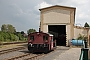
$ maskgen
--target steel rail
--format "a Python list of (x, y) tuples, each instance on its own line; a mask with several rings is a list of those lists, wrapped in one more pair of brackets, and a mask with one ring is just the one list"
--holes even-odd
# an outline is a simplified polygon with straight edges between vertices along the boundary
[(26, 48), (24, 47), (16, 47), (18, 48), (14, 48), (5, 50), (0, 51), (0, 55), (11, 52), (21, 50)]

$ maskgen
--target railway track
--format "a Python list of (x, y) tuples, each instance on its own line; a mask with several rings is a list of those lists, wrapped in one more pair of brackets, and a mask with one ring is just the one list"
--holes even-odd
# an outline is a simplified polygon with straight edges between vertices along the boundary
[[(39, 60), (41, 58), (45, 56), (53, 53), (59, 49), (52, 51), (46, 54), (43, 53), (42, 54), (32, 54), (32, 53), (27, 53), (22, 55), (16, 56), (15, 57), (8, 58), (4, 60)], [(68, 49), (65, 49), (65, 50), (68, 50)], [(64, 48), (63, 48), (64, 49)]]
[(0, 43), (0, 45), (6, 45), (15, 44), (26, 43), (28, 43), (24, 41), (22, 42), (12, 42)]
[(38, 59), (42, 57), (46, 54), (36, 54), (28, 53), (26, 54), (25, 54), (14, 57), (7, 59), (4, 60), (40, 60)]
[(26, 48), (24, 47), (16, 47), (18, 48), (14, 48), (5, 50), (0, 51), (0, 55), (11, 52), (21, 50)]
[[(1, 60), (40, 60), (41, 58), (44, 58), (44, 57), (52, 54), (53, 55), (53, 53), (54, 53), (54, 55), (56, 54), (54, 52), (58, 53), (56, 51), (58, 51), (58, 50), (63, 50), (64, 49), (64, 50), (68, 50), (62, 47), (57, 47), (58, 49), (55, 50), (50, 52), (46, 54), (42, 53), (41, 54), (39, 53), (39, 54), (32, 54), (32, 53), (27, 52), (27, 49), (24, 50), (21, 50), (22, 49), (26, 47), (21, 47), (21, 48), (19, 47), (15, 49), (14, 47), (13, 49), (3, 50), (3, 52), (2, 51), (0, 51), (1, 54), (4, 54), (0, 56), (5, 57), (5, 58), (1, 58)], [(5, 53), (12, 52), (12, 53), (8, 54), (8, 57), (5, 57), (6, 54)], [(14, 53), (15, 55), (9, 55), (12, 54), (15, 51), (15, 53)], [(19, 52), (22, 52), (22, 53), (19, 53)], [(18, 51), (17, 53), (16, 51)], [(17, 50), (20, 50), (20, 51)], [(8, 51), (8, 52), (5, 52)], [(23, 52), (25, 52), (23, 53)], [(14, 50), (13, 49), (14, 49)], [(1, 53), (2, 52), (2, 53)], [(15, 53), (16, 53), (16, 54)], [(46, 59), (45, 59), (46, 60)]]
[(30, 53), (29, 52), (24, 54), (20, 54), (16, 56), (8, 57), (10, 58), (6, 58), (3, 60), (38, 60), (43, 57), (49, 54), (55, 52), (53, 51), (50, 52), (46, 54), (42, 53), (37, 54), (36, 52), (36, 54)]

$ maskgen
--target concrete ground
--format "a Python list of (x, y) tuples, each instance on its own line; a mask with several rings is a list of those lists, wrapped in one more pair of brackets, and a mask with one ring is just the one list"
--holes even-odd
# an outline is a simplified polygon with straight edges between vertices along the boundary
[(79, 60), (80, 55), (81, 51), (81, 48), (71, 48), (68, 50), (62, 49), (58, 49), (58, 50), (40, 59), (41, 60)]
[(72, 48), (68, 50), (56, 57), (54, 60), (79, 60), (80, 55), (81, 51), (81, 48)]

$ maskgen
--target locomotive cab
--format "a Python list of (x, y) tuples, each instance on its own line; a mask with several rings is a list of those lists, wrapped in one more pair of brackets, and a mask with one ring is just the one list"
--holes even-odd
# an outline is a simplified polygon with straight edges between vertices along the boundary
[(28, 35), (28, 50), (31, 52), (45, 52), (46, 53), (52, 50), (54, 50), (55, 44), (54, 46), (55, 42), (53, 40), (53, 35), (47, 33), (39, 32), (34, 32), (36, 33), (32, 33)]

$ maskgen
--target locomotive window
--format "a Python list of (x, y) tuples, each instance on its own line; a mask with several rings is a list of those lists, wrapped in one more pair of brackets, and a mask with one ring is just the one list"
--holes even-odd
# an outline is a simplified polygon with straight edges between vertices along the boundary
[(43, 36), (43, 40), (48, 40), (48, 36)]
[(34, 36), (30, 36), (30, 40), (34, 40)]

